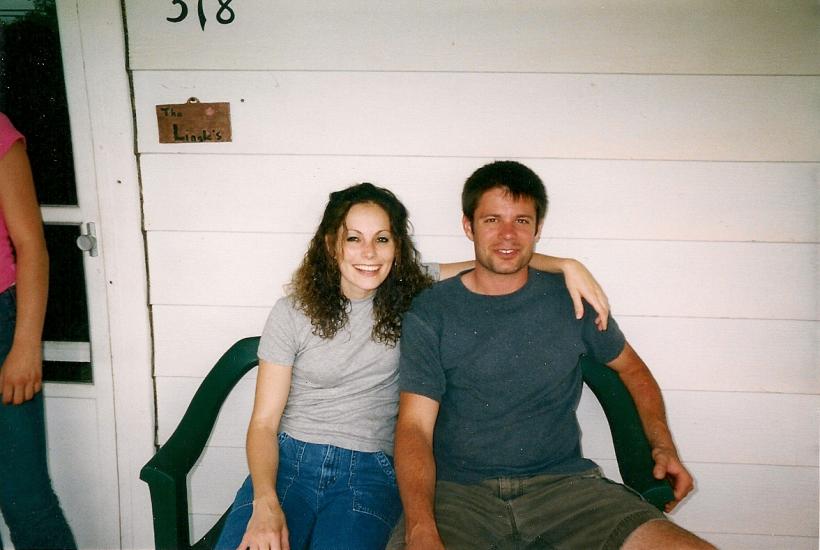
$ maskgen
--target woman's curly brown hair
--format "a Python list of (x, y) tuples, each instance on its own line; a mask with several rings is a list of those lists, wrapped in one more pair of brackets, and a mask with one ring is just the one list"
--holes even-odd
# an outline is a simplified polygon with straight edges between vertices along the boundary
[(362, 183), (331, 193), (321, 221), (300, 266), (293, 275), (289, 289), (296, 305), (311, 321), (314, 334), (324, 338), (332, 338), (348, 321), (349, 301), (341, 291), (341, 275), (334, 252), (337, 248), (337, 237), (351, 207), (362, 202), (376, 204), (386, 212), (390, 221), (390, 228), (395, 244), (395, 262), (386, 279), (376, 290), (373, 301), (374, 326), (372, 332), (372, 340), (392, 346), (396, 346), (401, 334), (402, 315), (409, 309), (412, 299), (422, 290), (430, 286), (433, 282), (420, 263), (420, 256), (409, 235), (409, 224), (407, 209), (391, 191), (367, 183)]

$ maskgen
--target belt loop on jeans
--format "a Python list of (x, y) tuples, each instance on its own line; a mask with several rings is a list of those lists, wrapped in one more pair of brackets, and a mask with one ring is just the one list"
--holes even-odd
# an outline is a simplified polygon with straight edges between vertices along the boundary
[(512, 500), (524, 494), (524, 479), (519, 477), (501, 477), (497, 479), (497, 494), (500, 499), (505, 500)]

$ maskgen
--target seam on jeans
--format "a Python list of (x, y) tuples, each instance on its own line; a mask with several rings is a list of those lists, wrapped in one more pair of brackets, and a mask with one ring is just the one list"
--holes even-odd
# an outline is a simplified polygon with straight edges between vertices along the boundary
[(286, 478), (287, 482), (287, 485), (283, 487), (280, 495), (278, 495), (280, 506), (283, 506), (290, 489), (294, 483), (294, 477), (289, 477), (291, 478)]
[(348, 476), (348, 488), (352, 489), (356, 473), (356, 467), (359, 461), (360, 451), (351, 451), (349, 469)]
[(339, 474), (339, 448), (332, 445), (321, 445), (324, 449), (319, 481), (318, 483), (317, 504), (319, 496), (324, 494), (324, 492), (335, 484)]
[(295, 477), (300, 477), (301, 471), (301, 465), (303, 458), (307, 445), (306, 443), (288, 436), (293, 444), (297, 447), (296, 457), (294, 462), (294, 466), (296, 471)]
[(504, 539), (509, 539), (509, 542), (514, 542), (517, 548), (522, 541), (521, 535), (518, 529), (511, 503), (508, 501), (504, 502), (508, 517), (511, 530), (511, 534)]
[[(296, 477), (299, 477), (300, 467), (300, 460), (304, 447), (304, 446), (301, 447), (302, 452), (295, 453), (296, 457), (291, 465), (295, 474), (282, 478), (288, 482), (286, 483), (278, 495), (280, 506), (284, 505), (285, 500), (289, 492), (295, 481)], [(281, 432), (278, 437), (280, 444), (280, 470), (277, 476), (277, 480), (281, 471), (281, 457), (282, 453), (281, 449), (283, 444), (288, 441), (299, 449), (298, 441), (291, 437), (286, 432)]]
[(387, 477), (392, 483), (396, 483), (396, 475), (394, 467), (387, 456), (383, 451), (378, 451), (375, 453), (375, 457), (380, 466)]
[[(401, 514), (401, 507), (399, 504), (398, 509), (388, 506), (387, 494), (390, 489), (396, 490), (395, 483), (388, 480), (384, 487), (381, 507), (368, 506), (362, 495), (367, 492), (353, 486), (349, 487), (352, 495), (352, 510), (357, 513), (363, 514), (377, 519), (391, 529), (395, 524)], [(398, 500), (398, 494), (395, 499)], [(389, 515), (388, 512), (394, 512)]]
[(368, 509), (358, 508), (354, 506), (353, 511), (361, 514), (376, 518), (377, 519), (388, 527), (392, 528), (395, 524), (395, 522), (391, 522), (386, 519), (380, 515), (375, 513)]
[[(352, 511), (376, 518), (388, 527), (393, 528), (401, 513), (401, 508), (392, 510), (387, 505), (387, 499), (383, 500), (381, 508), (369, 506), (361, 501), (366, 500), (361, 496), (367, 492), (355, 486), (354, 481), (357, 476), (357, 471), (351, 470), (348, 480), (349, 489), (352, 495)], [(381, 450), (374, 453), (353, 452), (357, 458), (362, 458), (370, 454), (376, 463), (365, 467), (374, 469), (374, 474), (381, 470), (383, 477), (384, 489), (383, 494), (386, 495), (388, 489), (397, 490), (395, 477), (390, 477), (385, 470), (383, 460), (387, 461), (386, 456), (380, 456)], [(384, 512), (391, 511), (395, 513), (389, 515)], [(374, 468), (378, 464), (378, 471)], [(361, 460), (357, 460), (357, 464), (361, 462)]]

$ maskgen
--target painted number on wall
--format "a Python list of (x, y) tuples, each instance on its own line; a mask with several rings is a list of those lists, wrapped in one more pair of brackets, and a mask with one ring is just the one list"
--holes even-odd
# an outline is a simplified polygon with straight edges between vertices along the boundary
[[(232, 0), (216, 0), (218, 7), (215, 14), (216, 20), (223, 25), (233, 23), (236, 14), (230, 6)], [(179, 13), (174, 17), (166, 17), (167, 21), (174, 23), (179, 23), (185, 20), (189, 11), (188, 4), (193, 2), (193, 0), (172, 0), (171, 3), (179, 8)], [(204, 31), (207, 19), (204, 3), (204, 0), (197, 0), (197, 11), (201, 29)]]

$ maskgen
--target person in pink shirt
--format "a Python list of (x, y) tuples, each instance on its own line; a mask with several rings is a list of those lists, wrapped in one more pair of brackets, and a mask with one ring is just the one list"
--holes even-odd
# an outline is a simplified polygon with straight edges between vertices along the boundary
[(76, 543), (52, 487), (47, 467), (42, 381), (42, 359), (41, 342), (48, 290), (48, 260), (42, 223), (23, 137), (4, 114), (0, 113), (0, 507), (16, 549), (39, 548), (57, 549), (76, 548)]

